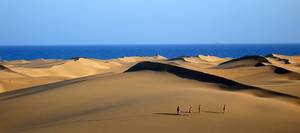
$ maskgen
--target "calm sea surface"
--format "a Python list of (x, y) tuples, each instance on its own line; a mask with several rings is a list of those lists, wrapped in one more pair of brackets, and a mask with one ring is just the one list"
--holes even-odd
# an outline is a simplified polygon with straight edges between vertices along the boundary
[(282, 54), (287, 55), (300, 55), (300, 45), (294, 44), (280, 44), (273, 45), (269, 44), (261, 45), (256, 44), (254, 45), (220, 45), (216, 44), (214, 45), (113, 45), (91, 46), (87, 46), (83, 45), (79, 46), (0, 46), (0, 57), (2, 60), (37, 59), (41, 58), (48, 59), (67, 59), (75, 57), (85, 57), (103, 59), (108, 59), (121, 57), (126, 56), (151, 56), (159, 54), (166, 57), (171, 58), (182, 56), (194, 56), (199, 54), (208, 55), (213, 55), (221, 57), (240, 57), (246, 55), (266, 55), (272, 53)]

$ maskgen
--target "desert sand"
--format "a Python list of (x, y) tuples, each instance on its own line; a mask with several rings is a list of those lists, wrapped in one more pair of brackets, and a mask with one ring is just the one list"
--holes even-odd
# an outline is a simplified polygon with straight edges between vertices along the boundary
[[(116, 59), (104, 60), (85, 58), (77, 58), (66, 60), (48, 60), (44, 59), (30, 60), (2, 61), (0, 65), (0, 133), (45, 133), (62, 132), (81, 133), (85, 132), (122, 133), (142, 132), (171, 133), (181, 133), (185, 132), (192, 133), (246, 133), (299, 133), (300, 111), (300, 56), (288, 56), (276, 54), (271, 54), (264, 56), (247, 56), (235, 59), (204, 55), (192, 57), (181, 57), (169, 59), (159, 55), (150, 57), (124, 57)], [(176, 107), (180, 106), (181, 113), (177, 116)], [(192, 113), (187, 113), (189, 106), (193, 106)], [(223, 113), (223, 105), (226, 105), (226, 109)], [(198, 105), (202, 105), (199, 113)]]

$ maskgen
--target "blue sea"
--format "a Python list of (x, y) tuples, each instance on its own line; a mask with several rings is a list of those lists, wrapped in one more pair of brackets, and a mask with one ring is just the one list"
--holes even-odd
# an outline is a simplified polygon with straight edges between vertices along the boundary
[(221, 57), (239, 57), (247, 55), (265, 55), (273, 53), (281, 54), (286, 55), (300, 55), (300, 44), (259, 44), (238, 45), (236, 44), (232, 45), (216, 44), (209, 44), (205, 45), (200, 45), (90, 45), (58, 46), (0, 46), (0, 56), (1, 60), (16, 60), (25, 59), (27, 60), (44, 58), (42, 59), (68, 59), (76, 57), (82, 57), (102, 59), (108, 59), (121, 57), (126, 56), (152, 56), (158, 54), (169, 58), (173, 58), (181, 56), (195, 56), (200, 54), (205, 55), (213, 55)]

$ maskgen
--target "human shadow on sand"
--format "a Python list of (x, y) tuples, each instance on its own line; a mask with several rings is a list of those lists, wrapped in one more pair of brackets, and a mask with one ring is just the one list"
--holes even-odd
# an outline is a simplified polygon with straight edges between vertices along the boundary
[(170, 113), (154, 113), (152, 114), (159, 115), (163, 115), (176, 116), (188, 116), (188, 114), (184, 114)]
[(214, 111), (204, 110), (200, 112), (194, 112), (190, 113), (185, 111), (180, 113), (181, 114), (173, 113), (153, 113), (153, 114), (157, 115), (161, 115), (176, 116), (190, 116), (192, 114), (197, 114), (206, 113), (219, 114), (223, 114), (226, 112), (220, 111)]
[(224, 112), (222, 111), (217, 112), (219, 111), (204, 111), (202, 112), (209, 113), (220, 114), (224, 114)]

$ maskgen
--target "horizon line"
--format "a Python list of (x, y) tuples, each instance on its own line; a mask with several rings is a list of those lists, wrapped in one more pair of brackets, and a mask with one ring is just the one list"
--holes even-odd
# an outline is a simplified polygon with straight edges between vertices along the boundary
[(118, 43), (110, 44), (16, 44), (4, 45), (0, 45), (1, 46), (131, 46), (129, 45), (134, 46), (141, 45), (139, 46), (147, 45), (145, 46), (154, 45), (299, 45), (300, 43), (300, 42), (298, 43), (160, 43), (152, 43), (154, 44), (146, 43), (136, 43), (132, 44), (128, 43), (122, 43), (116, 44)]

